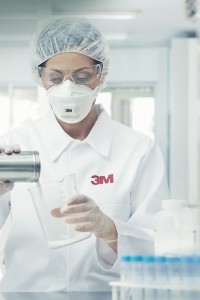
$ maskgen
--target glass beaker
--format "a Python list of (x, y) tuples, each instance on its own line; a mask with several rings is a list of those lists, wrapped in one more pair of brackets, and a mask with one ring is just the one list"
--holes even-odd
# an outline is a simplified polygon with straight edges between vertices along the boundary
[(50, 248), (59, 248), (80, 241), (89, 237), (92, 233), (84, 232), (79, 232), (74, 229), (73, 225), (65, 223), (65, 216), (60, 213), (60, 209), (67, 204), (67, 200), (73, 195), (77, 194), (75, 186), (75, 174), (71, 174), (64, 177), (63, 179), (55, 181), (50, 181), (46, 183), (37, 185), (28, 189), (34, 204), (40, 223), (47, 241)]

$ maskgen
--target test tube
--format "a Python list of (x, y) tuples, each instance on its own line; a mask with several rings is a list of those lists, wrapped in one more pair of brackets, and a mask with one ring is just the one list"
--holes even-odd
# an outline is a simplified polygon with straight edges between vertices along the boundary
[(180, 264), (179, 257), (175, 256), (166, 256), (165, 260), (166, 260), (167, 275), (168, 277), (169, 289), (168, 294), (169, 292), (169, 299), (177, 300), (178, 299), (182, 299), (181, 283), (180, 268)]
[(184, 289), (182, 289), (182, 299), (191, 299), (192, 293), (191, 288), (191, 284), (193, 284), (193, 270), (192, 266), (193, 264), (193, 260), (192, 256), (181, 256), (180, 259), (180, 271), (181, 283), (184, 287)]
[(129, 255), (125, 256), (122, 256), (121, 259), (121, 267), (120, 280), (123, 282), (129, 282), (130, 280), (131, 269), (130, 271), (131, 263), (130, 265), (131, 256), (127, 256)]
[(181, 268), (181, 275), (182, 283), (185, 287), (182, 294), (183, 294), (183, 299), (190, 299), (195, 300), (200, 299), (200, 292), (199, 288), (200, 272), (199, 268), (200, 266), (200, 257), (198, 256), (182, 256), (181, 258), (180, 256)]
[(195, 255), (194, 257), (193, 255), (193, 282), (194, 286), (198, 289), (199, 288), (200, 278), (200, 257), (199, 255)]
[(166, 286), (168, 283), (168, 279), (166, 265), (166, 261), (165, 256), (155, 256), (154, 261), (155, 276), (156, 286), (156, 295), (157, 299), (161, 300), (165, 300), (169, 299), (169, 291)]
[(131, 281), (133, 285), (132, 294), (132, 299), (141, 300), (143, 300), (144, 296), (144, 290), (142, 287), (143, 280), (142, 263), (142, 256), (140, 255), (132, 255), (131, 258)]
[(156, 293), (155, 284), (156, 286), (155, 277), (154, 258), (154, 256), (150, 255), (144, 255), (142, 258), (143, 275), (144, 283), (144, 300), (155, 300), (156, 298)]
[(131, 279), (131, 265), (130, 260), (131, 262), (131, 256), (127, 255), (128, 256), (122, 256), (121, 259), (121, 271), (120, 278), (121, 282), (120, 295), (120, 300), (131, 300), (131, 295), (132, 291), (131, 287), (130, 287), (125, 284), (130, 283)]

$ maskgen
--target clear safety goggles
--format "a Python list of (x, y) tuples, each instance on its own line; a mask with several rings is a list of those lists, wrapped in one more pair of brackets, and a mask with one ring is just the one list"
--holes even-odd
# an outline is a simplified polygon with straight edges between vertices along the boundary
[(62, 84), (66, 79), (66, 78), (70, 78), (74, 83), (81, 85), (87, 84), (100, 78), (102, 71), (102, 63), (101, 63), (93, 65), (79, 68), (75, 68), (70, 70), (61, 70), (51, 69), (44, 67), (38, 67), (40, 75), (44, 83), (49, 86), (53, 86)]

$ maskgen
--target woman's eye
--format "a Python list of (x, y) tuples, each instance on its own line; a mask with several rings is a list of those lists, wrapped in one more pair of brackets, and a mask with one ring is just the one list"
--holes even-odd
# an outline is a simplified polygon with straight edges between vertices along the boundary
[(91, 78), (93, 74), (88, 72), (82, 72), (74, 74), (74, 78), (78, 80), (86, 80)]
[(76, 75), (81, 78), (89, 77), (93, 74), (89, 72), (79, 72), (81, 73), (77, 73)]
[(60, 77), (53, 77), (55, 78), (51, 78), (51, 82), (54, 84), (58, 84), (62, 83), (62, 80), (64, 80)]

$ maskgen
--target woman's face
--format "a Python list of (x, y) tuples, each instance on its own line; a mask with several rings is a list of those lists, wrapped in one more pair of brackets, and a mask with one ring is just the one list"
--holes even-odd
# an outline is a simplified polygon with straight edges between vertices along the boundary
[[(60, 72), (60, 74), (65, 74), (65, 80), (71, 80), (70, 73), (71, 70), (76, 69), (80, 69), (84, 67), (89, 67), (97, 64), (97, 62), (91, 58), (87, 56), (77, 53), (69, 52), (71, 53), (64, 53), (58, 54), (47, 60), (44, 65), (45, 68), (50, 69), (47, 71), (51, 72), (52, 70), (52, 77), (53, 75), (53, 70)], [(97, 75), (95, 78), (88, 83), (82, 83), (93, 89), (95, 89), (98, 84), (100, 79), (100, 75)], [(43, 80), (43, 85), (45, 89), (47, 89), (54, 85), (52, 84), (50, 85), (46, 77), (44, 77), (48, 75), (41, 75)], [(78, 76), (80, 76), (80, 80), (81, 80), (81, 76), (83, 77), (87, 75), (88, 77), (88, 74), (83, 70), (84, 71), (80, 71)], [(85, 68), (86, 72), (91, 72), (91, 68)], [(69, 70), (66, 75), (66, 70)]]

